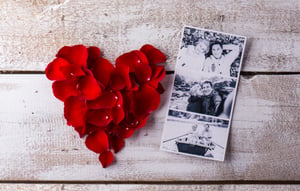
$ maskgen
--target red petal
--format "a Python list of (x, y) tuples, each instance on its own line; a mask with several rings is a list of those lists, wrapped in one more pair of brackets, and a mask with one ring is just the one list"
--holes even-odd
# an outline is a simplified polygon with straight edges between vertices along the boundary
[(90, 134), (96, 131), (101, 130), (103, 131), (107, 128), (104, 126), (97, 126), (90, 124), (86, 124), (85, 133), (86, 134)]
[(60, 67), (60, 69), (67, 79), (68, 78), (82, 76), (86, 75), (84, 74), (86, 73), (82, 70), (81, 66), (73, 64), (71, 66), (71, 64), (69, 65)]
[(120, 107), (123, 106), (123, 97), (120, 91), (116, 91), (114, 92), (118, 98), (116, 105), (116, 106)]
[(127, 92), (123, 92), (123, 103), (124, 101), (123, 105), (124, 109), (129, 112), (133, 112), (134, 108), (134, 95), (132, 91), (125, 91)]
[(55, 81), (52, 86), (54, 95), (57, 98), (62, 101), (66, 101), (64, 100), (71, 96), (76, 96), (80, 94), (76, 88), (78, 81), (78, 79), (76, 78), (72, 78), (70, 79), (69, 79), (61, 81)]
[(121, 107), (117, 107), (119, 106), (112, 108), (111, 113), (111, 115), (113, 119), (113, 123), (117, 125), (118, 124), (124, 119), (125, 115), (124, 109)]
[(88, 52), (88, 57), (87, 61), (88, 65), (88, 68), (92, 68), (95, 63), (99, 58), (100, 60), (101, 54), (101, 52), (99, 48), (94, 46), (89, 47), (87, 48)]
[(161, 63), (166, 61), (166, 58), (164, 54), (158, 49), (152, 46), (152, 45), (147, 44), (143, 46), (140, 50), (142, 52), (146, 55), (148, 59), (150, 64), (156, 64)]
[(125, 65), (129, 67), (129, 72), (134, 72), (135, 70), (135, 64), (140, 63), (141, 61), (136, 55), (136, 54), (132, 52), (127, 52), (129, 53), (126, 53), (122, 55), (117, 58), (115, 64), (116, 62), (116, 67), (120, 67), (121, 65)]
[(97, 82), (93, 76), (91, 72), (87, 72), (87, 75), (80, 78), (79, 82), (79, 86), (78, 88), (83, 94), (86, 98), (87, 100), (91, 100), (97, 98), (101, 93), (101, 89)]
[(135, 128), (129, 128), (125, 126), (121, 125), (119, 126), (114, 130), (117, 136), (121, 138), (128, 138), (132, 136), (135, 130)]
[(113, 162), (113, 157), (114, 159), (113, 153), (110, 151), (108, 150), (100, 154), (99, 159), (99, 160), (101, 163), (103, 167), (104, 168), (105, 168)]
[(149, 85), (155, 88), (158, 88), (158, 85), (159, 83), (165, 76), (166, 75), (164, 67), (162, 66), (157, 65), (153, 64), (154, 65), (150, 65), (152, 69), (152, 75), (151, 80), (147, 82), (147, 85)]
[(112, 72), (111, 76), (111, 80), (109, 85), (112, 89), (116, 90), (120, 90), (124, 88), (126, 84), (125, 85), (125, 81), (121, 75), (120, 75), (116, 70)]
[(117, 75), (121, 76), (122, 80), (123, 78), (123, 83), (125, 83), (125, 85), (128, 89), (129, 88), (132, 86), (129, 73), (130, 69), (129, 66), (125, 65), (120, 64), (122, 65), (117, 65), (115, 71), (117, 74)]
[(66, 99), (64, 105), (64, 115), (67, 121), (67, 124), (72, 126), (76, 128), (85, 126), (85, 116), (88, 108), (87, 108), (85, 100), (81, 97), (75, 97), (73, 96)]
[(130, 75), (130, 82), (131, 86), (127, 87), (127, 90), (132, 91), (136, 91), (140, 88), (139, 87), (136, 81), (135, 82), (135, 77), (132, 75)]
[(81, 138), (82, 138), (86, 131), (86, 126), (84, 125), (85, 126), (75, 127), (74, 128), (78, 133)]
[(124, 147), (125, 143), (124, 139), (118, 137), (114, 135), (113, 135), (111, 136), (110, 137), (111, 146), (113, 149), (115, 154), (116, 153), (118, 152)]
[(145, 54), (142, 52), (138, 50), (135, 50), (131, 52), (133, 53), (137, 56), (139, 60), (137, 64), (149, 64), (148, 60)]
[(105, 86), (107, 86), (108, 85), (111, 78), (111, 74), (114, 70), (114, 67), (107, 59), (101, 58), (102, 59), (98, 59), (94, 65), (91, 70), (93, 73), (96, 79), (100, 82)]
[(116, 93), (112, 92), (104, 92), (97, 98), (93, 100), (88, 102), (88, 107), (91, 109), (104, 109), (111, 108), (115, 107), (118, 102), (119, 99), (122, 99), (122, 97), (119, 98), (119, 97)]
[(106, 131), (99, 130), (87, 136), (85, 143), (88, 149), (89, 149), (96, 153), (102, 153), (106, 151), (109, 147), (109, 141), (106, 133), (104, 132)]
[(165, 90), (161, 83), (159, 83), (157, 89), (156, 89), (159, 94), (162, 94)]
[(77, 45), (73, 46), (65, 46), (59, 50), (59, 51), (56, 56), (59, 57), (63, 58), (67, 60), (72, 64), (78, 65), (81, 66), (86, 66), (87, 64), (88, 53), (86, 47), (82, 45)]
[(137, 64), (136, 66), (136, 70), (135, 75), (137, 80), (140, 84), (145, 82), (150, 81), (152, 74), (152, 70), (149, 64)]
[(137, 126), (136, 125), (136, 129), (139, 129), (145, 126), (146, 123), (149, 116), (149, 114), (146, 115), (146, 116), (139, 118), (139, 122)]
[(62, 58), (57, 58), (52, 61), (52, 62), (48, 64), (45, 70), (46, 77), (50, 80), (65, 80), (66, 78), (64, 74), (60, 69), (63, 66), (67, 66), (71, 64), (66, 60)]
[(166, 73), (165, 72), (164, 66), (155, 65), (151, 65), (152, 71), (152, 77), (150, 78), (155, 79), (156, 79), (160, 81), (164, 78)]
[(89, 110), (88, 114), (87, 112), (87, 117), (86, 122), (97, 126), (105, 126), (109, 124), (112, 120), (112, 118), (108, 113), (103, 110)]
[(146, 85), (142, 85), (144, 86), (141, 86), (139, 91), (137, 92), (135, 92), (134, 99), (135, 97), (134, 103), (135, 109), (134, 107), (134, 112), (136, 116), (141, 117), (139, 116), (144, 116), (153, 111), (157, 109), (159, 105), (160, 101), (160, 95), (153, 87)]
[(127, 112), (126, 114), (126, 118), (122, 121), (122, 125), (123, 125), (129, 128), (130, 129), (138, 129), (143, 127), (146, 123), (147, 119), (149, 115), (150, 114), (146, 114), (146, 115), (141, 117), (137, 117), (137, 116), (133, 114), (135, 113)]

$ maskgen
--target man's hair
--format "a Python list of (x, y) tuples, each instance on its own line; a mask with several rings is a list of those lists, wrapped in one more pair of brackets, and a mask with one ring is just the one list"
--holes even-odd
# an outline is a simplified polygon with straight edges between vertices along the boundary
[(203, 85), (204, 84), (210, 84), (211, 87), (213, 87), (212, 82), (210, 81), (205, 81), (201, 84)]

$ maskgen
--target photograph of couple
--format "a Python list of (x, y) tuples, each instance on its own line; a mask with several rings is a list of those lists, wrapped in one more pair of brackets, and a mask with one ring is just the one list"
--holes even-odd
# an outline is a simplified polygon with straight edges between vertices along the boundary
[(206, 115), (215, 116), (225, 119), (229, 119), (231, 113), (233, 100), (234, 96), (234, 90), (236, 86), (236, 79), (232, 78), (228, 78), (221, 76), (213, 76), (204, 74), (200, 75), (197, 73), (190, 72), (188, 76), (183, 73), (175, 75), (174, 85), (172, 91), (170, 103), (170, 109), (184, 111), (193, 112), (202, 114)]
[(245, 43), (245, 38), (233, 35), (220, 33), (188, 27), (185, 26), (182, 40), (182, 44), (180, 48), (177, 62), (177, 66), (176, 70), (180, 70), (199, 71), (221, 75), (233, 77), (237, 77), (239, 72), (241, 59), (244, 45)]
[(196, 114), (184, 113), (185, 112), (172, 111), (172, 114), (168, 116), (167, 123), (168, 125), (165, 127), (162, 139), (161, 149), (167, 151), (187, 155), (191, 155), (195, 156), (214, 160), (223, 161), (225, 156), (225, 150), (227, 141), (228, 127), (228, 121), (211, 117), (207, 117)]

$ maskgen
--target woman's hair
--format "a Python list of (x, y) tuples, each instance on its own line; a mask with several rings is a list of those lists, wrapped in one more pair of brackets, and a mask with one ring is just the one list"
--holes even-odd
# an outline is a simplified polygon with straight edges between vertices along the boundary
[(219, 41), (215, 41), (211, 43), (209, 47), (209, 52), (208, 50), (207, 56), (208, 56), (212, 55), (212, 47), (215, 45), (219, 45), (223, 50), (223, 43)]
[(211, 44), (211, 48), (215, 45), (219, 45), (222, 49), (223, 47), (223, 43), (219, 41), (216, 41)]
[(195, 42), (195, 46), (196, 46), (201, 43), (204, 43), (202, 44), (206, 45), (207, 49), (205, 52), (206, 55), (209, 51), (210, 45), (209, 41), (205, 39), (200, 38)]

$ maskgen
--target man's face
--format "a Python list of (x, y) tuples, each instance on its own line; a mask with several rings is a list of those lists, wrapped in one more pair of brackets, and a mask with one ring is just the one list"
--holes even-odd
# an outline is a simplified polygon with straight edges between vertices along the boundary
[(210, 95), (213, 90), (210, 84), (208, 83), (204, 83), (202, 87), (202, 90), (203, 94), (207, 96), (208, 95)]
[(219, 59), (221, 57), (223, 50), (219, 44), (214, 44), (212, 47), (212, 54), (215, 58)]

